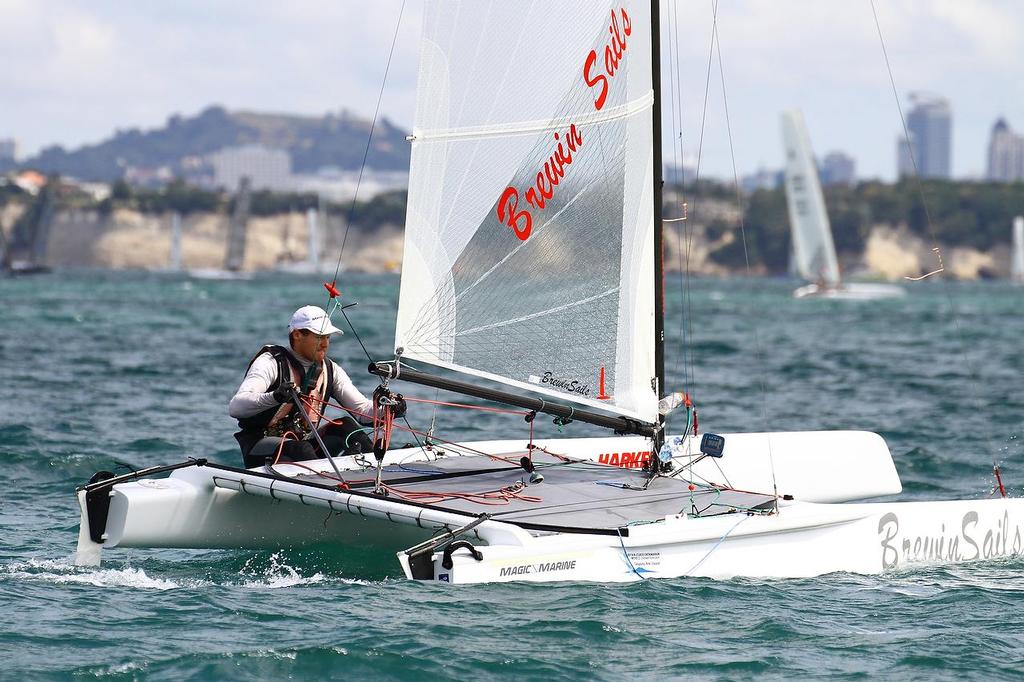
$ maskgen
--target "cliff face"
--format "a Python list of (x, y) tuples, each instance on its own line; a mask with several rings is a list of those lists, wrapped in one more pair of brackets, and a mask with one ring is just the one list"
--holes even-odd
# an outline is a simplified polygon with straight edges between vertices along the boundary
[[(92, 267), (122, 269), (163, 269), (169, 267), (171, 260), (172, 220), (170, 215), (153, 215), (119, 209), (106, 217), (94, 211), (68, 211), (59, 213), (54, 222), (47, 251), (48, 264), (58, 267)], [(291, 213), (266, 218), (252, 217), (248, 224), (243, 271), (265, 270), (305, 261), (308, 256), (308, 234), (305, 214)], [(203, 213), (183, 217), (181, 243), (183, 269), (221, 269), (225, 262), (229, 218), (224, 215)], [(403, 242), (401, 228), (385, 224), (371, 233), (351, 231), (346, 242), (343, 265), (347, 270), (378, 272), (397, 271), (401, 264)], [(344, 232), (342, 220), (334, 216), (321, 230), (323, 237), (320, 259), (324, 271), (334, 271)]]
[[(94, 211), (67, 210), (57, 213), (50, 235), (46, 263), (56, 267), (92, 267), (122, 269), (163, 269), (169, 267), (171, 254), (171, 217), (120, 209), (107, 216)], [(987, 252), (965, 247), (940, 246), (941, 258), (928, 243), (905, 228), (879, 225), (872, 227), (862, 254), (840, 253), (844, 274), (874, 279), (891, 280), (920, 276), (943, 266), (945, 276), (968, 280), (986, 277), (1008, 277), (1010, 265), (1009, 248), (1000, 245)], [(728, 267), (714, 260), (716, 250), (739, 247), (739, 230), (716, 230), (700, 222), (669, 222), (664, 241), (666, 270), (715, 276), (746, 273), (746, 267)], [(249, 220), (243, 269), (249, 271), (268, 270), (307, 260), (308, 234), (305, 214), (296, 212), (268, 217), (253, 217)], [(401, 267), (403, 240), (402, 226), (386, 224), (371, 231), (351, 230), (346, 240), (343, 267), (348, 271), (375, 272), (398, 272)], [(228, 215), (200, 212), (182, 218), (182, 264), (184, 269), (220, 269), (224, 265), (227, 241)], [(320, 258), (323, 271), (334, 271), (344, 234), (343, 219), (334, 215), (320, 228), (323, 237)], [(7, 232), (20, 212), (9, 205), (0, 215)], [(763, 267), (753, 266), (750, 275), (770, 274)], [(727, 219), (736, 217), (722, 214), (716, 218)]]
[(963, 280), (971, 280), (987, 277), (1005, 278), (1009, 276), (1010, 266), (1009, 248), (998, 246), (987, 252), (965, 247), (940, 246), (938, 252), (921, 238), (912, 234), (904, 227), (875, 226), (871, 231), (860, 264), (862, 268), (868, 275), (884, 279), (892, 280), (919, 276), (943, 268), (944, 275)]

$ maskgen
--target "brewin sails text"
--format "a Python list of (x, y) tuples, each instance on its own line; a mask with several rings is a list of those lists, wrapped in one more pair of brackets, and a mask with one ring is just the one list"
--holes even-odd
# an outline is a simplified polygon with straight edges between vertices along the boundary
[[(594, 102), (594, 110), (601, 110), (607, 100), (610, 78), (614, 78), (627, 47), (627, 39), (632, 33), (629, 16), (624, 8), (620, 8), (621, 24), (615, 11), (611, 12), (609, 31), (611, 36), (604, 50), (604, 72), (595, 72), (598, 56), (596, 50), (591, 50), (584, 61), (583, 76), (585, 83), (597, 92)], [(554, 133), (554, 140), (557, 144), (556, 149), (544, 163), (543, 170), (536, 173), (535, 185), (525, 191), (525, 201), (538, 210), (544, 210), (546, 200), (552, 199), (555, 189), (573, 161), (573, 155), (583, 143), (582, 133), (573, 123), (565, 134), (564, 145), (558, 132)], [(525, 241), (530, 237), (533, 227), (533, 213), (527, 208), (519, 209), (521, 193), (517, 187), (510, 185), (503, 192), (496, 206), (496, 212), (499, 220), (513, 230), (519, 239)]]

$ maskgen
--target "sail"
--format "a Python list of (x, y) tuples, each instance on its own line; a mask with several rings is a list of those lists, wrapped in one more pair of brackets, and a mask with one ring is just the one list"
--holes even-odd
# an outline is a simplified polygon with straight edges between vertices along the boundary
[(793, 244), (794, 263), (798, 274), (806, 280), (823, 283), (832, 289), (840, 284), (840, 276), (829, 221), (808, 134), (802, 113), (798, 111), (783, 112), (781, 123), (786, 158), (785, 165), (785, 187)]
[(306, 217), (308, 236), (307, 263), (311, 272), (318, 272), (320, 267), (320, 244), (319, 221), (319, 209), (308, 208)]
[(238, 190), (235, 197), (235, 203), (228, 227), (228, 239), (225, 266), (226, 270), (236, 272), (241, 270), (243, 265), (247, 238), (248, 221), (251, 202), (251, 182), (248, 176), (243, 176), (240, 180)]
[(649, 421), (656, 421), (653, 175), (653, 93), (649, 2), (466, 1), (427, 2), (421, 50), (396, 347), (408, 358)]
[(1018, 283), (1024, 283), (1024, 217), (1019, 216), (1014, 219), (1013, 226), (1012, 250), (1011, 259), (1011, 280)]
[(183, 233), (182, 229), (181, 214), (175, 210), (171, 217), (171, 238), (169, 260), (168, 266), (170, 270), (177, 271), (181, 271), (183, 262), (182, 255), (182, 239)]

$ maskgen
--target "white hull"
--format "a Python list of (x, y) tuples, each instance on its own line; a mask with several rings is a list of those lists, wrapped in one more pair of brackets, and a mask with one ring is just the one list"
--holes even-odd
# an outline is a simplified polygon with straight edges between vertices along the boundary
[[(277, 478), (256, 470), (247, 471), (210, 465), (181, 468), (165, 478), (119, 483), (109, 490), (109, 511), (103, 523), (103, 544), (92, 542), (85, 490), (78, 493), (82, 516), (77, 562), (97, 564), (104, 547), (265, 548), (327, 543), (398, 557), (408, 577), (466, 583), (517, 580), (589, 580), (614, 582), (689, 575), (722, 578), (737, 576), (802, 577), (837, 571), (875, 573), (917, 562), (952, 562), (1020, 554), (1024, 522), (1024, 500), (847, 504), (826, 502), (894, 494), (901, 489), (888, 450), (878, 435), (862, 432), (727, 434), (728, 454), (720, 460), (705, 459), (691, 469), (693, 481), (728, 482), (733, 489), (770, 490), (774, 479), (782, 499), (775, 514), (736, 513), (710, 517), (671, 516), (614, 532), (531, 532), (511, 523), (409, 503), (397, 499)], [(648, 454), (643, 437), (550, 440), (537, 445), (575, 457), (638, 467)], [(483, 554), (480, 562), (466, 549), (456, 549), (445, 569), (443, 547), (430, 548), (418, 568), (410, 565), (410, 554), (402, 549), (472, 523), (472, 530), (446, 538), (466, 540)], [(496, 453), (521, 450), (520, 440), (466, 444), (477, 450)], [(428, 458), (421, 450), (390, 451), (385, 462), (410, 464)], [(346, 476), (366, 478), (364, 469), (347, 457), (337, 460)], [(302, 473), (298, 466), (280, 465), (277, 471), (287, 476)], [(327, 460), (307, 464), (330, 473)], [(543, 482), (528, 492), (545, 490)]]
[(793, 293), (794, 298), (816, 298), (846, 300), (875, 300), (902, 297), (906, 295), (906, 291), (897, 285), (878, 283), (846, 283), (835, 287), (824, 287), (817, 284), (809, 284), (796, 289)]
[(252, 280), (253, 273), (249, 272), (218, 269), (188, 269), (186, 272), (187, 276), (194, 279), (222, 281)]
[(625, 538), (563, 535), (534, 538), (520, 546), (510, 544), (482, 548), (483, 560), (477, 561), (464, 549), (452, 553), (452, 568), (445, 569), (440, 556), (434, 556), (434, 578), (455, 583), (573, 580), (623, 582), (654, 578), (697, 576), (721, 579), (739, 577), (803, 578), (835, 572), (874, 574), (915, 565), (941, 564), (1024, 555), (1024, 499), (826, 505), (799, 502), (783, 503), (777, 515), (730, 515), (709, 519), (669, 518), (665, 523), (631, 527)]

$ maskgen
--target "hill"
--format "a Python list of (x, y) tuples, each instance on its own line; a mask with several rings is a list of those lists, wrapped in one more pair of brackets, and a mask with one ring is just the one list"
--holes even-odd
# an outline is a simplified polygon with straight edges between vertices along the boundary
[[(31, 168), (50, 174), (68, 175), (87, 181), (110, 182), (123, 178), (130, 168), (154, 170), (164, 168), (176, 176), (187, 177), (202, 163), (202, 157), (225, 147), (249, 144), (258, 144), (288, 150), (291, 155), (293, 172), (310, 173), (324, 167), (333, 166), (347, 171), (360, 168), (371, 122), (344, 112), (317, 117), (237, 111), (230, 112), (220, 106), (211, 106), (193, 117), (171, 116), (163, 128), (146, 131), (137, 129), (119, 130), (108, 140), (69, 151), (60, 146), (45, 147), (38, 155), (0, 169)], [(408, 170), (410, 154), (405, 132), (385, 119), (378, 121), (367, 160), (368, 167), (378, 170)]]

